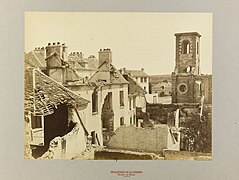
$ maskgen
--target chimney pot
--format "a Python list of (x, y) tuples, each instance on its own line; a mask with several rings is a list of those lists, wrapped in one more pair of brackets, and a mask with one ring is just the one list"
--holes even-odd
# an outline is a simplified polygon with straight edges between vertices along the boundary
[(61, 44), (64, 45), (65, 45), (65, 43)]
[(48, 43), (48, 46), (52, 45), (50, 44), (52, 43)]
[(141, 68), (141, 71), (144, 71), (144, 68)]
[(53, 46), (54, 45), (57, 43), (53, 42)]
[(57, 42), (58, 45), (60, 45), (60, 42)]

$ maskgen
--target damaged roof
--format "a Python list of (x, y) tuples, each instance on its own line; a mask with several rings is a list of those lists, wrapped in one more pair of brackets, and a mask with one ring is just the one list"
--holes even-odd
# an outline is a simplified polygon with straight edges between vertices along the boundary
[(100, 65), (97, 72), (90, 78), (89, 82), (93, 82), (97, 84), (95, 85), (99, 85), (116, 84), (127, 84), (129, 83), (123, 76), (113, 65), (109, 63), (108, 65), (106, 61), (104, 63)]
[(142, 94), (146, 94), (146, 91), (133, 80), (128, 74), (124, 74), (123, 76), (129, 83), (128, 91), (129, 95)]
[(25, 111), (29, 111), (33, 113), (44, 115), (48, 115), (54, 113), (54, 109), (59, 105), (64, 103), (79, 106), (85, 106), (90, 102), (75, 94), (74, 93), (46, 75), (39, 70), (29, 66), (25, 69), (24, 79), (25, 81), (25, 107)]

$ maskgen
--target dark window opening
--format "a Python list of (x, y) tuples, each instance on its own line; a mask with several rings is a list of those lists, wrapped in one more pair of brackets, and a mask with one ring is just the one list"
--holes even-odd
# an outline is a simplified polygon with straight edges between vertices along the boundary
[(132, 117), (130, 117), (130, 126), (132, 123)]
[(178, 142), (178, 134), (177, 133), (173, 133), (173, 135), (176, 141)]
[(143, 77), (141, 77), (141, 82), (143, 82)]
[(120, 107), (123, 107), (124, 105), (124, 92), (122, 91), (120, 91)]
[(94, 112), (98, 112), (98, 94), (95, 90), (92, 94), (92, 110), (93, 114)]
[(199, 42), (197, 42), (197, 54), (199, 54)]
[(120, 120), (120, 126), (123, 126), (124, 124), (124, 117), (121, 117)]
[(132, 107), (132, 101), (130, 97), (129, 99), (129, 108), (131, 111)]
[(147, 77), (144, 77), (144, 82), (147, 82)]
[(92, 131), (91, 134), (92, 138), (92, 142), (90, 143), (95, 144), (96, 144), (96, 135), (95, 131)]
[(42, 117), (40, 116), (33, 116), (32, 114), (31, 121), (31, 125), (32, 129), (41, 128), (42, 128)]

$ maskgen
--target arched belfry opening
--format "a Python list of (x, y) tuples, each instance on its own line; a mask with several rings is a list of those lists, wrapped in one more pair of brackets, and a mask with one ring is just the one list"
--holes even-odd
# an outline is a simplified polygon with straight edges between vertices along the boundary
[(107, 96), (105, 97), (104, 102), (102, 109), (101, 118), (102, 123), (103, 139), (103, 145), (106, 145), (111, 137), (113, 133), (114, 129), (114, 116), (112, 100), (112, 92), (109, 92)]
[(190, 52), (190, 42), (188, 40), (184, 40), (186, 41), (183, 41), (182, 46), (182, 53), (185, 54), (189, 54)]

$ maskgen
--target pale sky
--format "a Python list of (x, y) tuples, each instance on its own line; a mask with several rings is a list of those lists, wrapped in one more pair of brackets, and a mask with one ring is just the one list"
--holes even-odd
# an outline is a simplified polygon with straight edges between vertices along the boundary
[(175, 33), (184, 32), (197, 32), (202, 35), (200, 48), (201, 58), (201, 72), (207, 74), (212, 74), (212, 13), (137, 13), (133, 12), (127, 13), (101, 13), (89, 12), (85, 13), (71, 12), (62, 13), (54, 12), (50, 13), (46, 12), (25, 12), (25, 51), (28, 52), (32, 50), (36, 47), (40, 47), (47, 46), (48, 42), (52, 43), (57, 42), (65, 43), (68, 47), (68, 53), (75, 51), (83, 52), (86, 58), (92, 54), (98, 57), (98, 49), (111, 48), (113, 57), (113, 65), (118, 69), (124, 67), (128, 69), (139, 69), (143, 67), (148, 75), (161, 74), (170, 74), (174, 71), (175, 55)]

